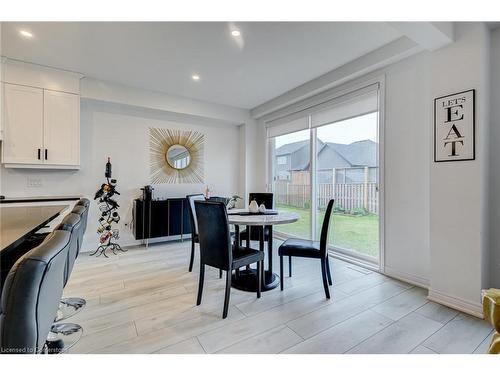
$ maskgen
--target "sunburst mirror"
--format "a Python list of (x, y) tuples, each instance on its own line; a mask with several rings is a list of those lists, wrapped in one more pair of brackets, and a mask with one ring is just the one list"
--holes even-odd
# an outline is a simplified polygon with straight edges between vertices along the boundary
[(204, 134), (194, 131), (189, 131), (175, 130), (160, 128), (149, 128), (150, 142), (150, 176), (152, 184), (171, 183), (169, 184), (182, 183), (204, 183), (204, 178), (203, 158), (204, 150)]

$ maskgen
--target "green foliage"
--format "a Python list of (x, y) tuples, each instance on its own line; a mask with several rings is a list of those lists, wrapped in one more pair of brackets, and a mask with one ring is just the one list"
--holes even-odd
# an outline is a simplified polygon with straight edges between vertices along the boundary
[[(376, 257), (378, 256), (378, 242), (379, 236), (378, 215), (370, 213), (362, 216), (358, 216), (347, 214), (343, 212), (334, 213), (330, 226), (330, 230), (329, 243), (342, 248), (354, 250), (364, 254)], [(300, 215), (300, 220), (294, 223), (275, 226), (276, 232), (282, 232), (294, 237), (299, 237), (310, 238), (310, 210), (295, 207), (281, 204), (277, 204), (276, 207), (279, 211), (288, 212), (294, 212)], [(319, 236), (319, 233), (325, 212), (324, 210), (318, 210), (317, 215), (317, 221), (319, 224), (317, 228)]]
[(350, 211), (350, 214), (356, 216), (364, 216), (368, 214), (368, 212), (363, 208), (361, 206)]
[(338, 213), (344, 213), (345, 211), (345, 210), (341, 205), (337, 203), (337, 204), (334, 205), (333, 212)]

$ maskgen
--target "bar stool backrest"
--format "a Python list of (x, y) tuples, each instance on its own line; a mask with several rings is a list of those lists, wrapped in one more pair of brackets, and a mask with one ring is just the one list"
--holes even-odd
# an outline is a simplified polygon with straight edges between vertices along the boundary
[(0, 308), (0, 350), (5, 353), (23, 353), (30, 354), (39, 353), (43, 348), (52, 325), (56, 316), (63, 290), (66, 261), (70, 245), (70, 233), (66, 231), (54, 230), (41, 244), (24, 255), (16, 262), (7, 275), (2, 294)]
[(68, 281), (72, 271), (74, 264), (79, 253), (79, 249), (81, 245), (80, 241), (81, 237), (81, 233), (83, 229), (82, 224), (82, 216), (75, 213), (71, 213), (66, 215), (62, 222), (54, 229), (59, 230), (64, 230), (69, 232), (71, 236), (70, 241), (70, 247), (68, 253), (68, 257), (66, 266), (64, 282), (64, 287)]
[(72, 213), (80, 215), (82, 218), (82, 232), (81, 234), (83, 239), (83, 235), (87, 229), (87, 218), (89, 214), (89, 207), (82, 206), (78, 206), (73, 207)]

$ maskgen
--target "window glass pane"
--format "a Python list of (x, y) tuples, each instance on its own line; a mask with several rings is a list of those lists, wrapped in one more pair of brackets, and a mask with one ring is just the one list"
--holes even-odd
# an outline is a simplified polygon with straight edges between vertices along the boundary
[(271, 148), (273, 176), (272, 189), (274, 193), (275, 205), (278, 210), (285, 211), (295, 212), (300, 215), (300, 219), (294, 223), (276, 226), (275, 231), (283, 233), (293, 237), (311, 238), (310, 221), (310, 199), (311, 195), (310, 176), (310, 129), (305, 130), (271, 138)]
[(317, 166), (317, 226), (317, 239), (321, 230), (326, 207), (330, 199), (335, 199), (333, 218), (330, 224), (329, 244), (339, 249), (344, 249), (351, 253), (374, 258), (378, 256), (379, 239), (378, 192), (377, 186), (378, 180), (378, 113), (376, 112), (325, 125), (317, 128), (318, 147)]

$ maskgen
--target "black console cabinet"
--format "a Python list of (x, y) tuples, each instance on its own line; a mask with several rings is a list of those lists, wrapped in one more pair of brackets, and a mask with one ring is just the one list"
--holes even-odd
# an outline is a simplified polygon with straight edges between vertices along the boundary
[(138, 240), (155, 238), (173, 236), (181, 236), (191, 233), (191, 227), (189, 217), (189, 204), (186, 198), (172, 198), (164, 200), (158, 200), (144, 201), (141, 199), (136, 199), (134, 202), (135, 239)]

